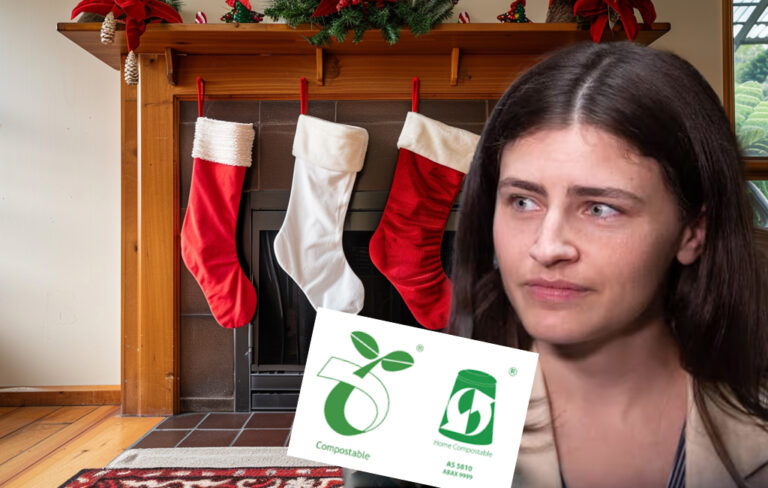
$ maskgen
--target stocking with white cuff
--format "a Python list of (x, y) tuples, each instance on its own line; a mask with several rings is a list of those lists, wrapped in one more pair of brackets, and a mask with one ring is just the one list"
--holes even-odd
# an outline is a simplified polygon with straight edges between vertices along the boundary
[(239, 328), (249, 323), (255, 312), (257, 298), (254, 286), (242, 270), (238, 259), (236, 245), (236, 226), (242, 187), (247, 167), (251, 166), (252, 147), (255, 133), (252, 124), (237, 123), (206, 118), (201, 116), (197, 118), (193, 148), (194, 164), (188, 205), (181, 232), (181, 253), (183, 261), (201, 287), (215, 320), (224, 328)]
[(331, 122), (301, 114), (298, 121), (293, 147), (295, 163), (290, 197), (285, 219), (274, 241), (275, 254), (279, 264), (301, 288), (314, 308), (322, 307), (350, 313), (357, 313), (363, 308), (364, 296), (363, 284), (349, 266), (342, 249), (343, 224), (357, 172), (362, 169), (368, 142), (368, 132), (362, 128)]
[(414, 112), (409, 112), (398, 140), (399, 155), (391, 188), (383, 215), (369, 245), (369, 251), (372, 262), (393, 284), (418, 322), (428, 329), (440, 329), (446, 327), (450, 308), (452, 285), (443, 268), (441, 258), (441, 245), (446, 223), (455, 199), (470, 165), (479, 136), (465, 130), (449, 126)]

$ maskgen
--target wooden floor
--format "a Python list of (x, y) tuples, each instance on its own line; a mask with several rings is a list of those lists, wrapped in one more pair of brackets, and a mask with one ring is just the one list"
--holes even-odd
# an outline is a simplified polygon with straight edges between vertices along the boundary
[(56, 487), (84, 468), (102, 468), (166, 417), (121, 417), (119, 405), (96, 406), (0, 407), (0, 486), (4, 488)]

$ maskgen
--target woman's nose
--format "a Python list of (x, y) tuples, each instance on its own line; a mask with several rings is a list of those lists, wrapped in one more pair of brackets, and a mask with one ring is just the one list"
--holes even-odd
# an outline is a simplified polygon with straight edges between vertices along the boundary
[(550, 267), (561, 262), (571, 262), (577, 260), (579, 255), (576, 247), (569, 237), (567, 222), (561, 212), (549, 210), (541, 222), (537, 237), (529, 251), (529, 255), (537, 262), (546, 267)]

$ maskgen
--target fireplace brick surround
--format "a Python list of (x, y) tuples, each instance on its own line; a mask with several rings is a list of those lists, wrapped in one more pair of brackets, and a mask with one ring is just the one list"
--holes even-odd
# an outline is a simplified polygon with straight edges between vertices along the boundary
[[(238, 358), (235, 353), (238, 337), (246, 338), (245, 332), (221, 328), (213, 318), (201, 290), (187, 269), (181, 265), (180, 272), (180, 375), (180, 407), (182, 412), (215, 411), (235, 411), (245, 401), (235, 402), (237, 393), (233, 365)], [(244, 201), (253, 192), (288, 192), (291, 187), (294, 160), (291, 149), (299, 106), (296, 101), (214, 101), (205, 103), (205, 117), (254, 124), (257, 135), (253, 150), (253, 166), (247, 170), (243, 191)], [(326, 120), (363, 127), (369, 132), (369, 145), (363, 170), (357, 175), (354, 192), (387, 192), (391, 183), (398, 153), (396, 143), (406, 115), (411, 107), (410, 101), (344, 101), (323, 100), (310, 102), (308, 114)], [(496, 100), (428, 100), (420, 103), (419, 113), (453, 126), (479, 134)], [(197, 109), (196, 102), (184, 102), (179, 104), (180, 217), (183, 221), (188, 199), (193, 163), (191, 152)], [(242, 235), (238, 242), (242, 255), (249, 255), (250, 236)], [(246, 203), (238, 219), (244, 221), (249, 215)], [(259, 296), (260, 301), (269, 297)]]

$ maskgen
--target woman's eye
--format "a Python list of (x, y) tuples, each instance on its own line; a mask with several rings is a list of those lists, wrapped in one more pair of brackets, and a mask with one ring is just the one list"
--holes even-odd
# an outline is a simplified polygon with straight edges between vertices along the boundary
[(614, 208), (608, 205), (604, 204), (597, 203), (589, 204), (588, 210), (589, 214), (594, 217), (601, 218), (606, 218), (615, 216), (620, 214), (620, 212)]
[(527, 211), (534, 210), (538, 208), (534, 201), (529, 198), (523, 197), (513, 197), (512, 200), (513, 207), (517, 210), (522, 211)]

